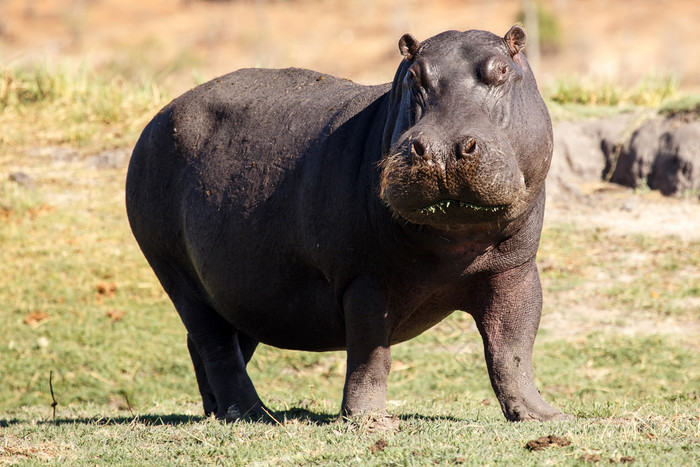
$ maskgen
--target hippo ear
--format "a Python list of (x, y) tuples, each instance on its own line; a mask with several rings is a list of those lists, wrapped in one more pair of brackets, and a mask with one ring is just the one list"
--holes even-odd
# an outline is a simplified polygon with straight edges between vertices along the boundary
[(504, 37), (504, 40), (509, 50), (511, 57), (516, 55), (519, 51), (525, 47), (526, 43), (526, 34), (523, 28), (517, 25), (515, 25), (508, 31)]
[(408, 60), (412, 60), (418, 51), (420, 47), (420, 42), (412, 35), (407, 33), (403, 35), (399, 41), (399, 49), (402, 55)]

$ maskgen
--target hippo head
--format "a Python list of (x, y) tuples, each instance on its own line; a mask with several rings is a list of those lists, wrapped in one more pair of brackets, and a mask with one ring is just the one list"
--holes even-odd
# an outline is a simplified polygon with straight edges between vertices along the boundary
[(479, 225), (502, 225), (524, 214), (542, 190), (552, 155), (552, 131), (550, 118), (526, 58), (521, 52), (526, 40), (525, 30), (514, 25), (503, 38), (484, 31), (448, 31), (422, 42), (407, 34), (400, 39), (399, 47), (404, 58), (394, 78), (383, 140), (383, 158), (381, 162), (380, 196), (396, 216), (412, 224), (427, 225), (443, 231), (464, 231)]

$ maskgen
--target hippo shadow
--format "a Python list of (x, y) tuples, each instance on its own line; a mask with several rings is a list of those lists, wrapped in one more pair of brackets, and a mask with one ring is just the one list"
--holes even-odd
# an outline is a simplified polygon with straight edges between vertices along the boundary
[[(194, 415), (172, 414), (163, 415), (155, 414), (146, 414), (144, 415), (122, 416), (63, 417), (57, 416), (55, 420), (50, 418), (38, 421), (39, 425), (74, 425), (83, 424), (112, 426), (136, 423), (148, 426), (177, 426), (203, 422), (212, 417), (203, 415)], [(270, 412), (273, 418), (264, 422), (271, 424), (282, 424), (288, 420), (295, 420), (317, 426), (325, 425), (338, 421), (338, 415), (329, 413), (316, 413), (302, 408), (291, 408), (287, 410)], [(23, 423), (21, 419), (15, 418), (11, 419), (0, 419), (0, 428)]]
[[(136, 422), (148, 426), (177, 426), (200, 422), (208, 419), (203, 415), (193, 415), (171, 414), (166, 415), (150, 414), (144, 415), (120, 416), (66, 417), (56, 417), (56, 420), (49, 418), (36, 422), (41, 425), (69, 425), (88, 424), (109, 426), (124, 425), (130, 424)], [(0, 427), (21, 423), (23, 421), (16, 419), (10, 420), (0, 420)]]
[[(177, 426), (203, 422), (211, 417), (203, 415), (166, 414), (138, 414), (131, 416), (109, 416), (65, 417), (57, 416), (54, 420), (50, 417), (37, 421), (38, 425), (79, 425), (79, 424), (112, 426), (136, 423), (148, 426)], [(301, 408), (291, 408), (287, 410), (271, 412), (273, 419), (266, 421), (271, 424), (280, 424), (287, 420), (295, 420), (314, 425), (325, 425), (338, 421), (338, 415), (329, 413), (317, 413)], [(5, 428), (26, 422), (20, 418), (8, 418), (0, 420), (0, 428)]]
[(319, 426), (326, 425), (337, 422), (339, 418), (337, 413), (331, 413), (315, 412), (299, 407), (292, 407), (290, 409), (270, 412), (273, 419), (269, 422), (274, 424), (283, 422), (289, 420), (295, 420), (300, 422)]
[[(111, 426), (131, 424), (135, 422), (147, 426), (179, 426), (194, 423), (205, 422), (209, 417), (202, 415), (169, 414), (165, 415), (153, 414), (125, 416), (58, 417), (54, 420), (49, 418), (37, 422), (41, 425), (75, 425), (79, 424)], [(289, 408), (291, 409), (270, 412), (274, 419), (267, 422), (271, 424), (284, 424), (285, 421), (294, 420), (316, 426), (323, 426), (339, 422), (338, 413), (319, 413), (300, 408)], [(473, 422), (477, 420), (469, 420), (447, 416), (434, 416), (414, 413), (397, 415), (398, 420), (404, 421), (419, 420), (429, 422), (441, 421), (458, 422)], [(24, 423), (22, 419), (13, 418), (9, 419), (0, 419), (0, 429)]]
[[(275, 420), (271, 423), (282, 423), (288, 420), (294, 420), (315, 425), (326, 425), (339, 422), (340, 419), (338, 413), (317, 413), (301, 408), (291, 408), (287, 410), (271, 412)], [(475, 419), (464, 419), (446, 415), (437, 416), (433, 415), (427, 415), (416, 413), (404, 413), (406, 414), (396, 415), (396, 418), (404, 422), (413, 420), (417, 420), (429, 422), (443, 421), (454, 422), (465, 422), (469, 423), (479, 421)]]

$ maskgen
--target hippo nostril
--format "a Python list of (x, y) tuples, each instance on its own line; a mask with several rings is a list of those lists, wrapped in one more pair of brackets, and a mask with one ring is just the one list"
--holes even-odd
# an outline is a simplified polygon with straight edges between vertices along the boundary
[(457, 159), (464, 158), (476, 155), (478, 154), (478, 150), (477, 143), (475, 139), (470, 137), (463, 142), (458, 144), (457, 151)]
[(426, 151), (424, 144), (418, 140), (414, 140), (411, 144), (411, 152), (414, 157), (422, 158), (423, 160), (428, 161), (430, 158)]

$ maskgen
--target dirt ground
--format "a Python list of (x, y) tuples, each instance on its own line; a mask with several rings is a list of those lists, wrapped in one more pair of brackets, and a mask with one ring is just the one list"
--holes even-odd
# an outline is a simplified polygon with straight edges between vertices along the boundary
[[(208, 79), (242, 67), (256, 66), (273, 67), (296, 66), (316, 69), (367, 84), (390, 81), (400, 57), (396, 46), (399, 36), (408, 31), (421, 40), (446, 29), (484, 29), (503, 34), (515, 22), (523, 0), (405, 0), (401, 2), (386, 0), (247, 0), (224, 1), (185, 0), (0, 0), (0, 63), (68, 60), (78, 64), (86, 61), (133, 73), (140, 68), (152, 68), (178, 93), (190, 87), (193, 79)], [(653, 73), (669, 73), (677, 76), (685, 89), (700, 90), (700, 41), (694, 40), (700, 19), (700, 3), (695, 0), (612, 2), (605, 0), (541, 0), (542, 4), (557, 18), (561, 32), (561, 44), (557, 53), (544, 55), (538, 75), (541, 82), (572, 73), (606, 77), (624, 83), (634, 82)]]

